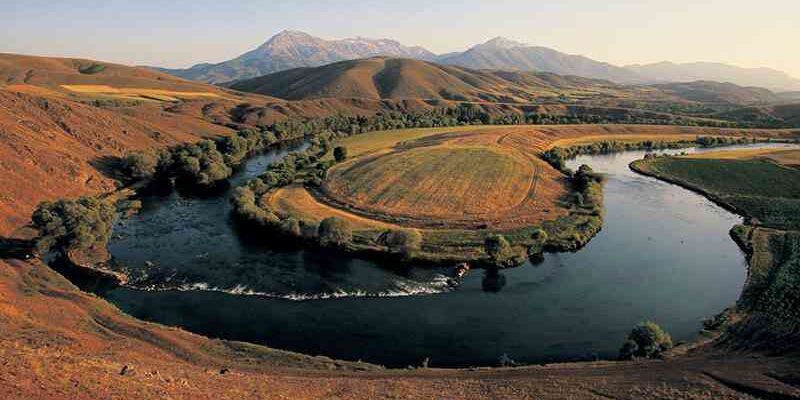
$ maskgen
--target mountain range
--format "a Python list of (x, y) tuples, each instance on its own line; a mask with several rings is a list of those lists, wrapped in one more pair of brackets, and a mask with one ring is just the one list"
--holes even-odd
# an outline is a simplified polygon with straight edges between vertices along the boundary
[(415, 59), (475, 69), (490, 69), (494, 70), (550, 72), (561, 75), (573, 75), (628, 84), (704, 81), (731, 82), (738, 85), (763, 87), (778, 92), (800, 90), (800, 81), (783, 72), (767, 68), (745, 68), (717, 63), (702, 62), (679, 64), (668, 62), (640, 65), (618, 66), (579, 55), (567, 54), (554, 49), (522, 43), (499, 37), (474, 46), (465, 51), (438, 55), (419, 46), (406, 46), (396, 41), (387, 39), (352, 38), (337, 40), (325, 40), (299, 31), (284, 31), (275, 35), (259, 47), (231, 60), (214, 64), (208, 63), (200, 64), (184, 69), (157, 69), (183, 78), (211, 83), (222, 83), (251, 78), (296, 68), (322, 66), (333, 62), (381, 56)]

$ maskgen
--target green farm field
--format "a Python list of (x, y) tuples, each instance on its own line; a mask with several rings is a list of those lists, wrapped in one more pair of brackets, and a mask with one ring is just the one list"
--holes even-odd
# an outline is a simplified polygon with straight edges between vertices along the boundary
[(663, 157), (638, 161), (632, 165), (636, 170), (683, 185), (707, 194), (717, 201), (753, 219), (753, 224), (782, 229), (800, 229), (800, 171), (776, 163), (766, 159), (722, 159), (675, 157)]

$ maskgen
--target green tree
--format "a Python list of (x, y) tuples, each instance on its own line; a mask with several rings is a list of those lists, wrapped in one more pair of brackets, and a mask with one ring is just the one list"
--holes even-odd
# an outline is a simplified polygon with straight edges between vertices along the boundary
[(346, 147), (342, 146), (338, 146), (334, 148), (334, 157), (337, 162), (341, 162), (347, 159), (348, 152)]
[(345, 246), (352, 242), (352, 232), (348, 222), (338, 217), (329, 217), (321, 221), (318, 230), (318, 236), (320, 244), (324, 246)]
[(620, 357), (624, 359), (643, 358), (656, 358), (661, 356), (663, 352), (673, 347), (671, 336), (667, 333), (657, 324), (651, 321), (647, 321), (637, 325), (630, 333), (627, 338), (620, 351)]
[(72, 250), (80, 249), (85, 250), (94, 247), (104, 247), (109, 240), (116, 213), (114, 205), (94, 197), (82, 197), (76, 200), (61, 200), (54, 202), (43, 202), (38, 205), (32, 216), (33, 226), (41, 233), (37, 244), (41, 252), (52, 250), (60, 251), (63, 255)]

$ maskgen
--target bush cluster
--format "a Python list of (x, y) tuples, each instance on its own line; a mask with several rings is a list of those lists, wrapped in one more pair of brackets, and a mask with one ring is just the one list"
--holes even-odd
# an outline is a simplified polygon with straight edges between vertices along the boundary
[(40, 252), (46, 252), (52, 250), (65, 254), (72, 250), (84, 250), (96, 247), (104, 247), (109, 240), (115, 216), (115, 206), (109, 202), (93, 197), (83, 197), (73, 200), (60, 200), (53, 202), (43, 202), (38, 205), (32, 216), (33, 226), (41, 233), (37, 244)]
[(620, 356), (622, 359), (645, 358), (658, 358), (666, 351), (673, 347), (671, 336), (667, 333), (657, 324), (650, 321), (646, 321), (633, 328), (623, 345), (620, 351)]

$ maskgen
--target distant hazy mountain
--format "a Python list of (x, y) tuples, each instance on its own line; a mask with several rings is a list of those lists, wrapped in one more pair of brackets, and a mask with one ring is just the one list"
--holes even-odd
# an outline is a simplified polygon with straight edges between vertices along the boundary
[(766, 68), (743, 68), (720, 63), (700, 62), (680, 64), (668, 62), (661, 62), (656, 64), (638, 65), (631, 65), (626, 68), (638, 74), (645, 79), (656, 82), (683, 82), (703, 80), (734, 83), (741, 86), (755, 86), (762, 87), (777, 91), (783, 91), (800, 90), (800, 79), (795, 79), (784, 72)]
[(725, 103), (738, 105), (742, 105), (760, 103), (773, 103), (783, 100), (780, 96), (767, 89), (759, 87), (745, 87), (727, 82), (723, 83), (710, 81), (695, 81), (690, 82), (659, 84), (652, 85), (668, 94), (688, 100), (706, 103)]
[(477, 45), (462, 53), (453, 53), (441, 56), (436, 61), (443, 64), (456, 65), (474, 69), (491, 69), (498, 70), (550, 72), (562, 75), (575, 75), (590, 78), (611, 80), (617, 82), (639, 82), (643, 80), (635, 72), (606, 63), (593, 60), (583, 56), (566, 54), (549, 48), (528, 45), (499, 37), (482, 44)]
[(416, 59), (476, 69), (547, 72), (563, 75), (571, 75), (608, 80), (619, 83), (659, 83), (705, 81), (729, 82), (742, 86), (756, 86), (778, 91), (800, 90), (800, 81), (783, 72), (766, 68), (744, 68), (716, 63), (701, 63), (677, 64), (666, 62), (653, 64), (622, 67), (598, 61), (579, 55), (566, 54), (553, 49), (525, 44), (499, 37), (464, 51), (437, 55), (421, 47), (410, 47), (389, 39), (377, 39), (357, 38), (337, 40), (326, 40), (296, 31), (284, 31), (274, 36), (261, 46), (234, 59), (215, 64), (203, 63), (184, 69), (157, 69), (183, 78), (214, 83), (219, 83), (251, 78), (300, 67), (314, 67), (342, 61), (380, 56)]
[(186, 69), (161, 69), (164, 71), (183, 78), (215, 83), (251, 78), (294, 68), (319, 66), (339, 61), (379, 56), (388, 56), (432, 60), (436, 55), (420, 47), (407, 47), (393, 40), (381, 39), (356, 38), (337, 40), (324, 40), (302, 32), (284, 31), (274, 36), (261, 46), (234, 59), (216, 64), (199, 64)]

